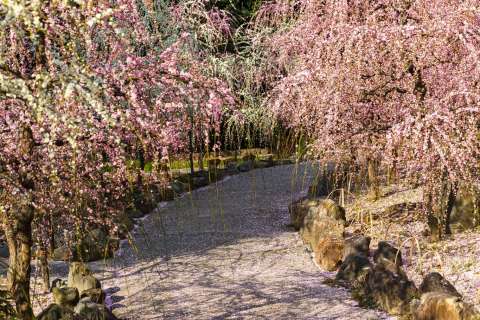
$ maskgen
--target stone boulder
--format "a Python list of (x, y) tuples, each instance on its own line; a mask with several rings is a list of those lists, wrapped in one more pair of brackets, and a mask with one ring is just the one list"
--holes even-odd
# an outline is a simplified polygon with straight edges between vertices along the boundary
[(86, 298), (82, 298), (74, 309), (75, 313), (79, 315), (86, 320), (118, 320), (103, 304), (99, 304), (92, 301), (89, 297), (84, 297)]
[(355, 235), (348, 237), (345, 241), (345, 246), (343, 255), (343, 259), (351, 255), (360, 255), (365, 257), (369, 257), (370, 253), (370, 246), (371, 238), (360, 235)]
[(227, 160), (229, 161), (225, 161), (225, 169), (229, 172), (233, 172), (237, 170), (237, 162), (234, 160)]
[(77, 288), (81, 296), (85, 291), (92, 289), (101, 289), (101, 285), (99, 280), (94, 277), (91, 272), (85, 264), (80, 262), (74, 262), (70, 264), (68, 277), (67, 282), (67, 287)]
[(137, 219), (141, 218), (145, 216), (145, 213), (140, 210), (136, 208), (131, 208), (126, 210), (126, 215), (131, 219)]
[(394, 247), (389, 243), (385, 241), (381, 241), (378, 243), (378, 247), (373, 256), (374, 261), (377, 265), (381, 265), (388, 270), (394, 273), (404, 275), (404, 271), (402, 270), (401, 266), (403, 266), (403, 262), (401, 252), (400, 250)]
[(344, 208), (340, 206), (334, 201), (330, 199), (319, 199), (318, 204), (309, 208), (308, 215), (315, 217), (316, 216), (320, 216), (329, 217), (337, 221), (341, 221), (346, 226), (346, 213)]
[(237, 163), (236, 169), (240, 172), (247, 172), (253, 169), (254, 167), (254, 161), (252, 160), (246, 160), (242, 162), (238, 164)]
[(299, 230), (303, 225), (304, 220), (310, 208), (310, 207), (317, 206), (319, 202), (319, 199), (312, 199), (305, 197), (290, 204), (288, 208), (289, 210), (290, 218), (292, 225), (295, 229), (295, 230)]
[(352, 288), (364, 286), (366, 282), (367, 277), (371, 270), (372, 270), (373, 266), (367, 257), (363, 255), (351, 254), (346, 257), (340, 266), (337, 273), (335, 278), (338, 283), (346, 287), (352, 287)]
[(106, 296), (104, 291), (102, 289), (98, 288), (93, 288), (83, 291), (80, 297), (80, 298), (84, 299), (82, 298), (89, 297), (92, 302), (100, 304), (104, 304)]
[(437, 272), (432, 272), (427, 275), (423, 280), (419, 288), (421, 293), (435, 292), (439, 292), (447, 294), (461, 298), (461, 295), (452, 284), (441, 275)]
[[(102, 229), (98, 228), (86, 233), (83, 239), (71, 247), (65, 245), (55, 248), (51, 258), (55, 261), (85, 261), (87, 262), (100, 260), (113, 257), (114, 252), (119, 248), (119, 239), (108, 236)], [(126, 223), (130, 226), (126, 228), (133, 228), (133, 222), (125, 213), (125, 217), (128, 218)]]
[(315, 262), (322, 268), (328, 271), (335, 271), (341, 265), (344, 249), (344, 242), (343, 238), (338, 238), (327, 236), (320, 239), (317, 244), (313, 249)]
[(324, 200), (320, 200), (316, 206), (310, 207), (304, 219), (303, 225), (300, 229), (300, 234), (305, 243), (313, 250), (318, 247), (321, 239), (326, 237), (338, 239), (343, 239), (345, 228), (345, 211), (333, 201), (329, 199)]
[(125, 237), (134, 229), (135, 225), (133, 218), (127, 213), (129, 212), (122, 212), (124, 213), (119, 213), (115, 218), (115, 222), (118, 227), (119, 231), (119, 233), (123, 236), (121, 237)]
[(64, 245), (54, 249), (51, 259), (54, 261), (68, 261), (72, 259), (73, 255), (74, 248), (69, 248), (68, 246)]
[(376, 264), (368, 275), (367, 283), (368, 293), (368, 299), (373, 302), (374, 305), (392, 315), (399, 315), (408, 313), (410, 310), (410, 302), (418, 296), (418, 291), (413, 282), (402, 276), (397, 275), (386, 268), (381, 264)]
[(271, 167), (274, 165), (273, 154), (265, 154), (267, 155), (261, 155), (257, 157), (259, 158), (254, 164), (257, 169), (258, 168), (266, 168)]
[(475, 207), (480, 207), (480, 195), (475, 196), (468, 192), (461, 190), (458, 194), (455, 201), (454, 206), (452, 209), (450, 220), (451, 228), (455, 231), (460, 231), (475, 228), (479, 223), (479, 218), (475, 213)]
[(328, 217), (321, 216), (314, 219), (308, 219), (308, 215), (306, 216), (304, 226), (300, 230), (300, 235), (305, 243), (312, 251), (319, 247), (320, 241), (325, 237), (338, 239), (342, 239), (344, 232), (345, 228), (343, 223)]
[[(91, 230), (85, 236), (75, 248), (73, 260), (79, 261), (95, 261), (113, 257), (113, 255), (119, 246), (119, 239), (110, 237), (106, 232), (99, 228)], [(128, 227), (133, 229), (133, 222), (130, 218), (127, 223), (132, 224)]]
[(71, 287), (65, 287), (61, 288), (57, 287), (53, 287), (51, 291), (52, 293), (55, 304), (59, 305), (63, 307), (73, 308), (78, 302), (80, 297), (79, 296), (79, 292), (77, 288)]
[(53, 280), (51, 286), (52, 290), (54, 288), (63, 288), (67, 287), (67, 282), (65, 280), (58, 278), (57, 278)]
[(428, 292), (423, 294), (418, 305), (414, 307), (413, 316), (413, 320), (472, 320), (480, 318), (472, 306), (463, 302), (459, 297), (442, 292)]
[(189, 189), (188, 185), (184, 183), (179, 180), (173, 180), (170, 185), (175, 194), (180, 194), (184, 192), (189, 190)]
[(61, 305), (55, 304), (51, 304), (36, 317), (37, 320), (84, 320), (80, 317), (75, 315), (73, 311), (69, 308), (60, 306)]
[(209, 180), (208, 176), (200, 176), (196, 177), (193, 177), (192, 180), (192, 189), (195, 189), (200, 188), (206, 186), (209, 184)]
[[(308, 211), (303, 220), (303, 224), (300, 228), (300, 234), (305, 244), (309, 246), (313, 252), (316, 263), (323, 268), (330, 271), (334, 271), (341, 263), (344, 250), (344, 234), (346, 221), (344, 209), (339, 206), (332, 200), (327, 199), (323, 200), (318, 200), (312, 207), (308, 201), (303, 205), (308, 207)], [(299, 220), (299, 216), (303, 214), (301, 210), (305, 210), (301, 203), (294, 219)]]
[(135, 209), (139, 210), (144, 215), (145, 215), (151, 212), (156, 208), (160, 196), (158, 189), (153, 187), (148, 187), (143, 190), (135, 192), (134, 196), (134, 200), (133, 202)]

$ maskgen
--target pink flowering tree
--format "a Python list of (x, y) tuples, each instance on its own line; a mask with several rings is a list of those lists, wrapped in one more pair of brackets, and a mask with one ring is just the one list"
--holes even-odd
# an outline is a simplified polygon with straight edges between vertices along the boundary
[[(383, 163), (404, 172), (406, 177), (424, 185), (431, 226), (437, 234), (443, 231), (434, 225), (447, 227), (449, 206), (458, 184), (478, 185), (479, 153), (479, 72), (480, 37), (477, 31), (480, 23), (480, 7), (477, 1), (388, 1), (299, 1), (292, 5), (282, 1), (268, 3), (260, 12), (257, 27), (269, 31), (257, 38), (257, 45), (264, 53), (266, 62), (261, 72), (269, 77), (262, 80), (272, 86), (268, 105), (285, 124), (308, 135), (316, 155), (339, 162), (346, 160), (358, 162), (362, 159)], [(266, 27), (263, 18), (268, 17)]]
[(180, 151), (188, 145), (188, 137), (184, 129), (189, 122), (185, 110), (195, 105), (203, 130), (217, 130), (226, 105), (233, 103), (227, 87), (218, 79), (209, 77), (202, 72), (202, 61), (191, 47), (188, 33), (167, 44), (153, 22), (147, 24), (149, 15), (148, 6), (140, 7), (137, 1), (124, 0), (111, 7), (106, 1), (94, 5), (90, 2), (6, 2), (0, 7), (0, 213), (10, 252), (9, 288), (15, 299), (18, 316), (22, 319), (33, 319), (29, 293), (31, 249), (34, 236), (31, 230), (37, 230), (35, 236), (45, 241), (48, 234), (41, 224), (54, 214), (68, 233), (87, 225), (109, 224), (115, 232), (115, 216), (124, 209), (123, 198), (129, 183), (127, 165), (139, 148), (156, 165), (170, 153)]

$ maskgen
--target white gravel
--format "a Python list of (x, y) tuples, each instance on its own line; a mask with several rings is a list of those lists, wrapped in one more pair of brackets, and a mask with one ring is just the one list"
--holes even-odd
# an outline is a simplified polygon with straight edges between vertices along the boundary
[(324, 285), (325, 274), (314, 265), (296, 232), (288, 228), (288, 204), (303, 194), (308, 187), (313, 174), (311, 166), (303, 164), (299, 166), (290, 165), (252, 171), (232, 177), (219, 183), (195, 191), (165, 205), (147, 217), (134, 235), (133, 243), (125, 245), (114, 260), (90, 264), (108, 292), (116, 315), (125, 319), (382, 319), (389, 318), (376, 311), (359, 309), (346, 291)]

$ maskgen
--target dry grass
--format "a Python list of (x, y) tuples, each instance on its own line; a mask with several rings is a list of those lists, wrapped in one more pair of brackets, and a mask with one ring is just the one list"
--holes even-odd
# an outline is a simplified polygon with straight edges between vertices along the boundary
[(428, 228), (418, 205), (422, 200), (422, 189), (398, 185), (392, 185), (381, 189), (381, 197), (374, 201), (366, 194), (361, 194), (351, 198), (346, 205), (347, 219), (353, 221), (346, 231), (354, 233), (362, 233), (373, 238), (371, 248), (375, 249), (378, 241), (388, 240), (401, 249), (406, 271), (409, 276), (418, 286), (427, 273), (437, 271), (444, 275), (457, 289), (464, 297), (465, 301), (480, 306), (480, 230), (472, 230), (467, 232), (457, 233), (441, 241), (432, 242), (422, 234)]

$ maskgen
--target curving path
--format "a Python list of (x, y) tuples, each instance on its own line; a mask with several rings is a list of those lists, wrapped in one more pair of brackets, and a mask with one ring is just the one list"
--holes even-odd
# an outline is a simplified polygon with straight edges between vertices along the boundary
[(167, 203), (145, 218), (141, 227), (135, 232), (133, 244), (124, 243), (116, 258), (106, 263), (97, 263), (92, 265), (105, 288), (110, 288), (115, 315), (127, 319), (384, 319), (385, 317), (374, 311), (357, 308), (346, 291), (321, 284), (325, 276), (314, 264), (305, 250), (296, 232), (288, 228), (288, 204), (303, 194), (314, 174), (314, 169), (305, 164), (298, 166), (290, 165), (256, 170), (227, 178), (221, 182), (185, 195), (177, 200)]

